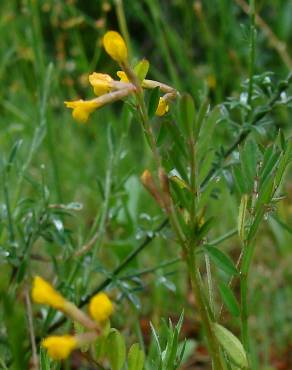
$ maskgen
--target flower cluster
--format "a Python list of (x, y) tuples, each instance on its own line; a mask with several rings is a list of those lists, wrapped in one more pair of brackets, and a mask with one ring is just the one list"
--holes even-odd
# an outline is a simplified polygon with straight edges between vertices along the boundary
[(169, 101), (175, 98), (177, 94), (175, 89), (165, 84), (152, 80), (145, 79), (149, 68), (149, 64), (146, 60), (142, 60), (133, 68), (130, 66), (128, 58), (128, 50), (125, 42), (121, 35), (115, 31), (108, 31), (103, 38), (103, 45), (106, 51), (114, 61), (115, 60), (123, 70), (116, 73), (120, 80), (115, 80), (107, 74), (99, 73), (95, 72), (89, 75), (89, 82), (93, 89), (94, 93), (97, 97), (90, 100), (65, 101), (66, 107), (73, 109), (72, 115), (74, 119), (82, 123), (86, 122), (92, 112), (105, 105), (125, 98), (132, 94), (137, 95), (141, 89), (155, 89), (157, 86), (164, 95), (160, 97), (156, 111), (156, 116), (162, 116), (169, 111)]
[(42, 341), (42, 346), (47, 349), (49, 354), (52, 359), (59, 360), (67, 358), (74, 349), (80, 348), (89, 343), (93, 342), (97, 337), (100, 332), (100, 326), (110, 317), (113, 312), (113, 304), (107, 295), (103, 292), (99, 293), (92, 297), (89, 303), (89, 316), (82, 311), (73, 303), (67, 300), (46, 281), (37, 275), (33, 280), (32, 295), (33, 301), (36, 303), (49, 305), (51, 307), (61, 311), (68, 316), (85, 327), (87, 330), (86, 332), (78, 335), (71, 335), (49, 336)]

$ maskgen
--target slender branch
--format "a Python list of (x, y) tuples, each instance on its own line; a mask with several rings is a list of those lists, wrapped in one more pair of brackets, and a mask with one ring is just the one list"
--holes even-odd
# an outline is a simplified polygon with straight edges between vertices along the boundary
[(118, 21), (119, 27), (124, 38), (126, 42), (130, 58), (131, 58), (132, 52), (131, 44), (130, 41), (130, 37), (127, 25), (124, 9), (123, 2), (123, 0), (115, 0), (115, 3), (116, 13)]
[(221, 243), (230, 238), (238, 233), (238, 229), (236, 227), (225, 234), (218, 238), (214, 240), (207, 243), (209, 247), (210, 246), (215, 246)]
[[(104, 200), (98, 228), (93, 237), (94, 240), (96, 235), (96, 241), (91, 243), (92, 250), (91, 265), (90, 270), (88, 274), (88, 279), (96, 261), (98, 247), (98, 243), (95, 243), (99, 240), (101, 242), (105, 234), (107, 220), (108, 216), (110, 201), (111, 190), (112, 182), (112, 178), (114, 162), (114, 155), (112, 145), (109, 140), (109, 151), (110, 155), (108, 163), (108, 167), (106, 173), (105, 181), (105, 185)], [(99, 217), (99, 214), (93, 225), (92, 229), (96, 228), (96, 222)]]
[(3, 185), (4, 199), (6, 204), (6, 208), (8, 225), (9, 236), (10, 242), (13, 242), (15, 238), (13, 222), (12, 218), (10, 200), (8, 187), (7, 180), (7, 170), (6, 166), (2, 166), (4, 167), (2, 171), (3, 171)]
[(38, 358), (36, 344), (34, 328), (33, 323), (33, 317), (29, 290), (27, 286), (25, 289), (25, 298), (27, 311), (28, 325), (30, 338), (32, 351), (32, 365), (31, 369), (33, 370), (37, 370), (39, 369), (38, 362)]
[(99, 229), (88, 242), (84, 244), (81, 248), (74, 252), (74, 254), (69, 258), (74, 257), (80, 257), (85, 254), (89, 252), (92, 248), (99, 238)]
[(256, 38), (255, 17), (255, 0), (250, 0), (250, 8), (249, 6), (250, 14), (250, 47), (249, 68), (249, 82), (248, 93), (248, 97), (247, 102), (250, 106), (252, 102), (253, 88), (254, 69), (255, 63), (255, 46)]
[(136, 273), (125, 275), (121, 276), (120, 279), (123, 280), (129, 280), (139, 276), (143, 276), (144, 275), (149, 274), (158, 270), (172, 265), (182, 261), (183, 260), (179, 257), (166, 262), (162, 263), (157, 266), (139, 271)]

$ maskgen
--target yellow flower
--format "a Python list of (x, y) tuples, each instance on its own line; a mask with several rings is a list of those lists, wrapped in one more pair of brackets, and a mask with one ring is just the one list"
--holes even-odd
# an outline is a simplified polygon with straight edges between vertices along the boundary
[(111, 57), (113, 59), (119, 63), (126, 63), (128, 58), (128, 52), (126, 44), (124, 40), (120, 34), (118, 32), (114, 31), (109, 31), (104, 35), (103, 40), (103, 44), (106, 51)]
[(42, 347), (46, 348), (50, 357), (55, 360), (60, 360), (65, 359), (69, 356), (72, 351), (78, 347), (78, 343), (77, 339), (73, 336), (69, 335), (64, 335), (62, 336), (52, 336), (45, 338), (42, 342)]
[(64, 297), (55, 290), (50, 284), (40, 277), (36, 276), (33, 281), (32, 296), (34, 302), (41, 304), (45, 304), (49, 305), (54, 308), (61, 310), (63, 310), (67, 301), (66, 301)]
[(121, 71), (117, 71), (117, 75), (120, 79), (121, 83), (122, 82), (128, 83), (129, 81), (129, 80), (125, 72)]
[(108, 319), (109, 317), (113, 312), (113, 305), (111, 301), (105, 293), (98, 293), (90, 300), (89, 307), (89, 312), (92, 318), (98, 322), (102, 322)]
[(67, 108), (72, 108), (73, 110), (72, 115), (74, 119), (82, 123), (84, 123), (88, 120), (89, 116), (95, 109), (99, 107), (99, 106), (96, 102), (91, 100), (92, 101), (77, 100), (79, 101), (66, 101), (64, 102)]
[(164, 98), (161, 97), (159, 100), (159, 103), (155, 113), (158, 116), (162, 116), (169, 111), (169, 106), (167, 102)]
[(112, 87), (111, 81), (112, 83), (113, 79), (108, 74), (98, 73), (95, 72), (90, 75), (89, 76), (89, 81), (92, 86), (93, 86), (95, 95), (100, 96), (110, 92)]
[(209, 88), (211, 89), (215, 89), (216, 88), (217, 80), (216, 82), (216, 77), (213, 75), (208, 75), (207, 78), (207, 83)]

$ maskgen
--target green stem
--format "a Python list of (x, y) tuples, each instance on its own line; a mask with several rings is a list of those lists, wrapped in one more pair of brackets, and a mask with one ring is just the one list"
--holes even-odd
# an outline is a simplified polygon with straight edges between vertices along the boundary
[(89, 281), (92, 273), (95, 267), (97, 256), (98, 249), (102, 240), (103, 240), (106, 230), (106, 224), (108, 216), (110, 201), (112, 181), (112, 177), (114, 162), (114, 155), (113, 151), (112, 144), (109, 139), (109, 159), (105, 179), (105, 186), (103, 206), (101, 213), (97, 215), (96, 219), (92, 228), (92, 232), (96, 228), (98, 219), (99, 220), (98, 227), (96, 233), (98, 236), (96, 242), (95, 242), (92, 250), (91, 263), (85, 278), (89, 287)]
[[(137, 95), (136, 93), (138, 105), (140, 112), (141, 120), (144, 132), (146, 136), (154, 157), (158, 171), (162, 167), (160, 155), (157, 147), (155, 138), (150, 124), (148, 115), (145, 103), (142, 89), (140, 85), (136, 85), (137, 87)], [(186, 243), (184, 234), (182, 230), (174, 208), (173, 202), (171, 202), (170, 207), (167, 207), (166, 211), (168, 215), (170, 223), (178, 239), (179, 243), (186, 253)], [(135, 80), (133, 78), (134, 82), (135, 84)]]
[[(49, 83), (47, 73), (45, 66), (44, 51), (44, 46), (40, 14), (39, 3), (35, 1), (30, 0), (30, 9), (32, 17), (31, 30), (33, 35), (31, 42), (35, 57), (34, 69), (37, 82), (37, 87), (39, 103), (39, 114), (40, 126), (44, 125), (46, 127), (48, 151), (52, 166), (52, 170), (55, 187), (57, 201), (62, 204), (62, 199), (60, 181), (58, 162), (58, 155), (56, 151), (57, 146), (54, 144), (56, 140), (54, 136), (53, 128), (48, 119), (47, 114), (47, 101), (48, 97), (47, 95)], [(52, 69), (52, 64), (48, 68)]]
[(250, 0), (250, 44), (249, 65), (249, 79), (248, 94), (248, 98), (247, 102), (249, 106), (250, 105), (252, 101), (253, 87), (253, 77), (254, 73), (255, 57), (255, 46), (256, 38), (255, 17), (255, 0)]
[[(139, 81), (137, 77), (129, 65), (125, 64), (123, 67), (127, 75), (136, 88), (136, 96), (138, 108), (143, 129), (148, 142), (153, 154), (156, 165), (158, 170), (162, 168), (161, 158), (157, 147), (156, 142), (149, 119), (144, 99), (144, 95), (143, 90)], [(170, 206), (165, 207), (168, 209), (165, 209), (169, 218), (170, 223), (177, 236), (179, 243), (186, 253), (186, 243), (184, 234), (182, 230), (177, 216), (174, 207), (173, 202), (171, 202)], [(162, 194), (162, 189), (160, 189)]]
[(4, 198), (6, 206), (7, 217), (8, 225), (9, 236), (10, 242), (13, 242), (15, 238), (14, 229), (11, 211), (10, 200), (8, 187), (7, 180), (7, 170), (4, 165), (3, 172), (3, 184)]
[(252, 260), (253, 254), (254, 254), (255, 244), (252, 242), (245, 244), (244, 249), (240, 273), (240, 284), (241, 306), (241, 319), (242, 337), (242, 341), (247, 354), (248, 361), (250, 357), (250, 340), (248, 320), (248, 277)]
[(191, 171), (190, 178), (191, 187), (192, 195), (191, 201), (190, 218), (191, 226), (192, 230), (195, 230), (196, 220), (195, 221), (196, 212), (196, 208), (197, 188), (197, 183), (196, 178), (197, 180), (196, 165), (196, 152), (194, 136), (193, 132), (191, 133), (192, 137), (191, 138), (189, 148), (190, 146), (190, 167)]
[[(213, 308), (212, 281), (208, 261), (206, 261), (207, 265), (208, 285), (210, 304), (207, 297), (206, 299), (202, 288), (201, 277), (198, 269), (195, 251), (195, 245), (190, 245), (188, 249), (188, 268), (193, 292), (206, 334), (210, 356), (211, 357), (214, 370), (221, 370), (223, 367), (221, 362), (220, 349), (218, 342), (213, 332), (212, 326), (213, 314), (212, 312)], [(193, 131), (192, 130), (189, 144), (190, 160), (190, 181), (192, 196), (190, 211), (190, 224), (191, 230), (194, 234), (196, 225), (196, 200), (198, 195), (197, 176), (196, 151), (196, 144)]]
[[(176, 213), (173, 202), (171, 202), (170, 207), (166, 208), (170, 223), (176, 235), (178, 242), (183, 250), (187, 263), (193, 291), (201, 318), (206, 331), (207, 340), (210, 351), (210, 356), (212, 359), (214, 370), (224, 370), (221, 361), (219, 344), (213, 332), (212, 325), (212, 320), (209, 318), (212, 313), (208, 301), (204, 298), (204, 294), (202, 290), (200, 276), (198, 272), (194, 250), (195, 250), (193, 245), (189, 246)], [(136, 76), (128, 65), (124, 65), (124, 69), (127, 75), (135, 86), (137, 90), (136, 94), (138, 106), (143, 128), (153, 153), (158, 169), (161, 169), (161, 160), (153, 133), (150, 124), (144, 100), (143, 91)], [(194, 137), (192, 135), (190, 142), (191, 162), (191, 182), (194, 193), (191, 207), (192, 211), (192, 223), (195, 224), (196, 197), (197, 193), (196, 178), (195, 145)]]
[(123, 3), (123, 0), (115, 0), (116, 10), (117, 17), (120, 30), (121, 30), (122, 35), (126, 42), (130, 59), (131, 59), (132, 53), (130, 39), (129, 33), (126, 20)]
[(173, 83), (179, 91), (181, 86), (180, 80), (172, 59), (168, 44), (163, 27), (163, 22), (162, 17), (159, 16), (158, 3), (150, 0), (146, 0), (146, 3), (150, 11), (152, 19), (152, 24), (155, 30), (157, 43), (160, 50), (163, 55), (163, 59), (167, 67)]
[(193, 293), (196, 300), (197, 307), (201, 318), (204, 329), (205, 329), (208, 346), (213, 363), (213, 370), (223, 370), (220, 355), (220, 348), (212, 328), (212, 322), (208, 313), (208, 309), (205, 303), (203, 298), (203, 294), (197, 269), (198, 269), (196, 258), (194, 252), (190, 251), (187, 258), (188, 271), (190, 276)]
[[(201, 287), (200, 276), (198, 275), (193, 245), (188, 249), (187, 241), (178, 219), (173, 203), (172, 201), (170, 207), (166, 209), (170, 223), (177, 237), (179, 243), (186, 257), (190, 277), (193, 291), (198, 307), (203, 324), (206, 330), (208, 345), (215, 370), (223, 370), (220, 357), (220, 348), (212, 328), (212, 323), (209, 315), (210, 309), (206, 300), (204, 300), (204, 295)], [(158, 169), (161, 168), (161, 160), (153, 133), (150, 124), (144, 100), (143, 92), (139, 83), (133, 72), (128, 66), (124, 66), (125, 71), (138, 90), (136, 94), (143, 128), (153, 153)], [(195, 216), (196, 180), (196, 174), (195, 151), (194, 139), (192, 136), (190, 144), (192, 162), (191, 179), (192, 187), (194, 191), (192, 204), (193, 224), (195, 221)]]
[(214, 240), (209, 242), (208, 245), (211, 246), (215, 246), (222, 243), (223, 242), (228, 239), (235, 235), (237, 235), (238, 231), (238, 228), (234, 228), (220, 237)]
[(51, 123), (49, 122), (47, 118), (46, 117), (47, 138), (47, 142), (48, 150), (51, 161), (52, 169), (52, 173), (54, 181), (57, 202), (62, 203), (63, 201), (61, 186), (60, 175), (58, 163), (58, 155), (56, 152), (56, 148), (57, 146), (55, 144), (56, 140)]

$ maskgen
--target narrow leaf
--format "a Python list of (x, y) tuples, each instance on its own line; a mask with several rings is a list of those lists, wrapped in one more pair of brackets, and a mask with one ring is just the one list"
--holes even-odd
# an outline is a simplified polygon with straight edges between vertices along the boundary
[(181, 97), (179, 105), (180, 113), (180, 122), (181, 128), (185, 135), (187, 137), (191, 136), (193, 132), (195, 116), (195, 107), (193, 99), (189, 94), (185, 94)]
[(243, 194), (240, 205), (239, 209), (238, 222), (238, 233), (241, 240), (244, 241), (245, 237), (245, 223), (247, 207), (248, 200), (248, 196), (247, 194)]
[(245, 145), (243, 150), (241, 154), (241, 160), (242, 172), (245, 178), (248, 185), (248, 189), (247, 189), (249, 193), (252, 192), (254, 180), (256, 175), (257, 159), (257, 147), (256, 143), (252, 140), (248, 140)]
[(233, 176), (235, 185), (240, 194), (244, 194), (247, 193), (247, 185), (244, 176), (243, 176), (241, 167), (238, 165), (234, 165), (233, 168)]
[(231, 289), (227, 285), (222, 282), (220, 283), (219, 284), (219, 290), (222, 297), (222, 299), (224, 303), (230, 312), (233, 316), (238, 317), (240, 313), (239, 305)]
[(224, 272), (230, 276), (239, 274), (238, 273), (238, 271), (236, 267), (230, 257), (216, 247), (206, 246), (205, 248), (208, 254), (213, 261), (217, 267), (224, 271)]

